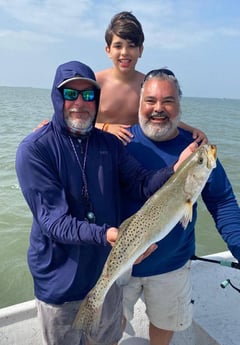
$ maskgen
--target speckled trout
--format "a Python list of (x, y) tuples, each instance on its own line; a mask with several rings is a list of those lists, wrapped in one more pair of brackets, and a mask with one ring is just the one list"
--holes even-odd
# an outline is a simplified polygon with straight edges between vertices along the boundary
[(208, 144), (200, 147), (187, 158), (165, 184), (148, 199), (139, 211), (125, 221), (120, 225), (118, 238), (107, 259), (100, 277), (93, 289), (89, 292), (81, 304), (78, 312), (73, 324), (74, 328), (82, 330), (86, 335), (97, 332), (103, 302), (108, 291), (114, 282), (127, 271), (131, 269), (137, 258), (145, 252), (150, 245), (164, 238), (174, 227), (178, 222), (182, 223), (183, 228), (186, 228), (188, 224), (192, 219), (192, 206), (196, 201), (205, 185), (210, 174), (216, 165), (216, 146)]

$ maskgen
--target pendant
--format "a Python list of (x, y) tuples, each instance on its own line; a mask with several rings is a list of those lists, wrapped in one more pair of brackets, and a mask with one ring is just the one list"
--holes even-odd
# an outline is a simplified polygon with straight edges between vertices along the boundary
[(96, 220), (95, 215), (92, 211), (88, 211), (87, 213), (86, 211), (85, 220), (88, 221), (90, 223), (95, 223)]

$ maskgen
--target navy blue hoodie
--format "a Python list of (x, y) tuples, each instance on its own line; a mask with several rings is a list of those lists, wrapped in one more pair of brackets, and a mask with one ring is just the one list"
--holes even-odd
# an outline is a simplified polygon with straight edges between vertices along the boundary
[(32, 213), (33, 217), (28, 254), (28, 263), (33, 277), (35, 294), (37, 298), (48, 303), (60, 304), (69, 301), (83, 299), (88, 292), (95, 284), (101, 273), (104, 264), (111, 248), (106, 239), (106, 230), (111, 226), (119, 226), (121, 217), (120, 196), (120, 190), (143, 202), (166, 181), (173, 172), (171, 167), (156, 172), (144, 169), (126, 150), (122, 144), (115, 136), (97, 129), (93, 128), (89, 136), (89, 141), (86, 164), (86, 173), (88, 190), (96, 218), (96, 224), (90, 224), (83, 219), (87, 210), (81, 193), (83, 185), (82, 174), (71, 143), (71, 139), (79, 159), (82, 163), (83, 153), (86, 149), (86, 138), (81, 140), (75, 136), (71, 138), (63, 117), (63, 106), (64, 102), (61, 91), (57, 86), (64, 81), (77, 75), (95, 80), (95, 76), (89, 67), (79, 62), (71, 61), (58, 67), (52, 89), (52, 101), (54, 109), (52, 120), (45, 126), (27, 136), (19, 145), (16, 157), (16, 171), (22, 191)]

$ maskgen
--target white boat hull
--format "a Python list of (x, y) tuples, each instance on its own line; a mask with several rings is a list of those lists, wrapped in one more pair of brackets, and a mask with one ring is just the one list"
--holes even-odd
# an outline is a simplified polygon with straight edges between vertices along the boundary
[[(240, 333), (239, 315), (240, 311), (240, 294), (229, 286), (224, 289), (220, 287), (221, 282), (229, 278), (233, 284), (239, 286), (240, 273), (238, 270), (216, 264), (198, 261), (194, 261), (192, 265), (192, 276), (194, 307), (194, 316), (192, 325), (188, 330), (176, 333), (172, 340), (171, 345), (239, 345)], [(34, 300), (0, 309), (0, 345), (41, 345), (41, 340), (40, 331), (36, 316), (37, 314)], [(135, 317), (132, 323), (127, 326), (126, 331), (119, 345), (149, 345), (148, 328), (148, 323), (143, 302), (140, 299), (135, 306)], [(229, 260), (234, 260), (229, 251), (208, 256), (218, 260), (224, 259)]]

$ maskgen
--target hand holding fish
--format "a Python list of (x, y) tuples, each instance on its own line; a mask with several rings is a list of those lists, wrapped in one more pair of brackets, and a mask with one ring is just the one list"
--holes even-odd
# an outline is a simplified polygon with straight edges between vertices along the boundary
[(194, 128), (193, 127), (193, 132), (192, 136), (196, 143), (203, 145), (208, 143), (208, 138), (205, 133), (198, 129)]
[(194, 141), (185, 148), (180, 155), (178, 160), (175, 164), (173, 168), (174, 170), (175, 173), (176, 171), (184, 160), (185, 160), (194, 152), (195, 152), (198, 147), (198, 145), (196, 141)]
[(150, 245), (146, 251), (141, 255), (138, 258), (134, 263), (134, 264), (138, 264), (148, 257), (148, 256), (154, 252), (157, 248), (158, 247), (156, 243), (155, 243), (151, 245)]
[[(107, 236), (107, 240), (112, 247), (115, 245), (118, 235), (119, 229), (114, 227), (110, 227), (107, 231), (106, 236)], [(134, 264), (138, 264), (139, 263), (149, 256), (157, 247), (156, 243), (149, 246), (149, 247), (144, 253), (140, 255), (134, 263)]]
[(116, 240), (118, 236), (118, 233), (119, 229), (115, 227), (112, 227), (108, 228), (108, 229), (106, 233), (106, 238), (109, 244), (113, 247), (115, 244)]

